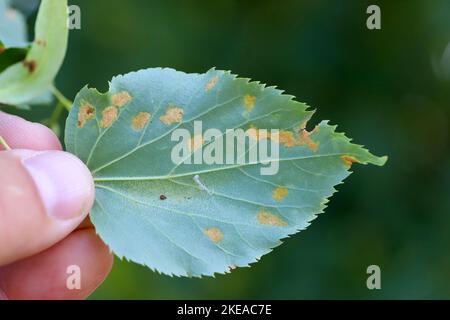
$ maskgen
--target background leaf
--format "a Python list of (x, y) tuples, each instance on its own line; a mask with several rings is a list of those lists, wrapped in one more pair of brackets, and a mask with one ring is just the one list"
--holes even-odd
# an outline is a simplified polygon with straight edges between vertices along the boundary
[[(67, 122), (65, 139), (67, 150), (81, 158), (93, 172), (96, 186), (96, 200), (91, 213), (91, 219), (101, 237), (119, 257), (124, 257), (170, 275), (197, 276), (226, 272), (236, 267), (247, 266), (281, 243), (280, 239), (304, 229), (325, 207), (327, 200), (335, 191), (334, 187), (347, 177), (352, 162), (382, 164), (387, 160), (373, 156), (366, 149), (354, 144), (326, 122), (322, 122), (310, 133), (303, 128), (312, 115), (305, 104), (297, 102), (273, 87), (266, 88), (258, 83), (238, 78), (228, 72), (211, 70), (205, 74), (187, 74), (170, 69), (145, 69), (112, 79), (109, 92), (102, 94), (94, 89), (84, 88), (77, 96)], [(222, 131), (233, 128), (276, 128), (290, 132), (299, 144), (294, 146), (285, 141), (280, 148), (280, 172), (273, 176), (259, 176), (260, 164), (238, 165), (174, 165), (170, 156), (174, 144), (169, 134), (176, 128), (192, 129), (193, 120), (202, 120), (204, 129), (216, 128)], [(136, 126), (135, 121), (144, 113), (145, 121)], [(178, 117), (170, 117), (170, 110), (178, 109)]]
[(18, 11), (12, 8), (9, 0), (0, 0), (0, 42), (2, 42), (6, 48), (13, 47), (24, 47), (28, 45), (27, 32), (27, 28), (26, 21), (23, 15)]
[(0, 42), (0, 73), (2, 72), (11, 65), (24, 60), (26, 56), (27, 52), (27, 48), (6, 48), (2, 47), (2, 45)]
[(5, 70), (0, 76), (0, 103), (14, 105), (26, 104), (35, 98), (45, 93), (52, 85), (54, 79), (63, 61), (66, 52), (68, 35), (67, 20), (67, 0), (43, 0), (41, 4), (36, 23), (35, 32), (35, 39), (24, 61), (16, 63)]

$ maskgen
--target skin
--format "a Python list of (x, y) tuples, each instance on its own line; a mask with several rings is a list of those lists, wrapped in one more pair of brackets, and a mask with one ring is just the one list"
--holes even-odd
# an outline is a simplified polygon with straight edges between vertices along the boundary
[[(57, 137), (45, 126), (27, 121), (21, 118), (0, 112), (0, 134), (13, 150), (7, 151), (0, 147), (0, 299), (83, 299), (89, 296), (104, 280), (112, 268), (113, 258), (108, 248), (97, 235), (87, 216), (95, 195), (91, 176), (89, 172), (79, 160), (62, 151), (61, 145)], [(37, 186), (42, 183), (24, 163), (45, 151), (47, 162), (39, 171), (55, 171), (62, 162), (64, 165), (63, 170), (69, 174), (58, 174), (58, 183), (73, 189), (73, 196), (60, 199), (53, 195), (50, 209), (47, 200), (49, 190)], [(81, 289), (69, 290), (66, 285), (68, 277), (67, 268), (72, 265), (80, 266), (81, 273)]]

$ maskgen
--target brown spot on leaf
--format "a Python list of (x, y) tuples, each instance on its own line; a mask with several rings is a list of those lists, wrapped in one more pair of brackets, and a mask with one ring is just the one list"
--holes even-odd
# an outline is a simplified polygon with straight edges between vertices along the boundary
[(164, 115), (160, 117), (160, 121), (166, 125), (170, 125), (174, 123), (180, 123), (182, 120), (184, 112), (183, 109), (176, 107), (169, 107), (166, 111), (165, 115)]
[(253, 109), (255, 105), (256, 99), (256, 97), (251, 95), (245, 95), (244, 98), (244, 108), (247, 113), (250, 113)]
[(283, 227), (288, 225), (285, 221), (278, 216), (266, 211), (262, 210), (258, 212), (257, 217), (257, 221), (261, 224), (266, 225)]
[(351, 156), (345, 155), (341, 157), (341, 159), (346, 167), (351, 168), (352, 164), (356, 162), (358, 162), (356, 158)]
[(142, 130), (149, 121), (151, 117), (151, 114), (147, 112), (139, 112), (132, 120), (132, 126), (133, 130), (138, 131)]
[(47, 43), (45, 40), (40, 39), (36, 39), (35, 42), (38, 46), (45, 47), (46, 47)]
[(79, 107), (78, 116), (77, 127), (79, 128), (83, 128), (86, 122), (89, 120), (93, 119), (95, 116), (95, 108), (91, 105), (88, 103), (84, 103)]
[(130, 102), (133, 99), (127, 91), (123, 91), (113, 95), (111, 99), (113, 106), (119, 107), (119, 108)]
[(117, 120), (118, 114), (118, 110), (116, 107), (112, 106), (105, 108), (102, 113), (102, 118), (100, 122), (100, 127), (102, 128), (106, 128), (108, 127)]
[(219, 78), (220, 77), (216, 76), (212, 78), (207, 82), (207, 84), (205, 86), (205, 90), (206, 92), (210, 90), (215, 87), (215, 86), (217, 83), (219, 79)]
[(212, 241), (216, 243), (220, 242), (223, 238), (223, 234), (220, 229), (219, 229), (215, 227), (211, 228), (208, 228), (204, 230), (204, 234)]
[(23, 61), (23, 66), (27, 69), (30, 74), (34, 72), (36, 70), (37, 66), (37, 62), (34, 60), (27, 60)]
[(164, 195), (160, 195), (160, 200), (165, 200), (168, 198)]
[(288, 189), (284, 187), (278, 187), (274, 189), (272, 193), (272, 198), (276, 201), (282, 201), (288, 194)]
[(2, 54), (6, 49), (4, 47), (0, 47), (0, 54)]

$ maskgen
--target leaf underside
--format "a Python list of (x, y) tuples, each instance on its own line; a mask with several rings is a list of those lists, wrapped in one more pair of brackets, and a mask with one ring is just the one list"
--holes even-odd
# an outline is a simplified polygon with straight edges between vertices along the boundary
[[(294, 101), (292, 96), (282, 94), (280, 90), (241, 78), (230, 73), (213, 69), (204, 74), (188, 74), (165, 68), (154, 68), (131, 73), (113, 78), (107, 94), (85, 87), (77, 96), (67, 122), (65, 138), (67, 150), (86, 162), (94, 177), (96, 190), (96, 200), (91, 212), (91, 219), (101, 237), (117, 255), (147, 266), (165, 274), (181, 276), (210, 276), (248, 265), (281, 244), (280, 240), (306, 228), (315, 217), (324, 210), (329, 197), (335, 192), (334, 187), (342, 182), (350, 173), (349, 169), (353, 162), (383, 165), (387, 158), (374, 156), (361, 146), (352, 143), (344, 134), (335, 132), (336, 127), (322, 121), (309, 133), (304, 127), (313, 114), (305, 104)], [(171, 141), (171, 133), (178, 128), (185, 128), (192, 132), (194, 120), (202, 120), (204, 130), (216, 128), (223, 132), (227, 129), (280, 129), (279, 172), (275, 175), (260, 175), (261, 162), (239, 165), (221, 164), (175, 165), (171, 160), (171, 151), (176, 142)], [(178, 117), (170, 117), (175, 109)]]
[(0, 0), (0, 41), (4, 47), (8, 48), (13, 47), (25, 47), (28, 45), (27, 40), (27, 31), (26, 20), (24, 16), (18, 11), (11, 8), (9, 0)]

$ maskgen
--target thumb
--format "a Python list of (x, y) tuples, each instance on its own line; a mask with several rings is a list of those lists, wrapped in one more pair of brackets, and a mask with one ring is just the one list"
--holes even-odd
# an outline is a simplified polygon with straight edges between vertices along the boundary
[(47, 151), (14, 150), (0, 152), (0, 266), (35, 254), (48, 248), (64, 238), (78, 226), (87, 215), (94, 198), (93, 180), (89, 171), (79, 159), (68, 153), (60, 151)]

